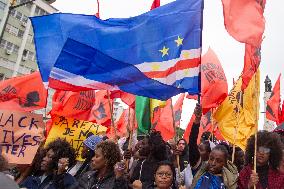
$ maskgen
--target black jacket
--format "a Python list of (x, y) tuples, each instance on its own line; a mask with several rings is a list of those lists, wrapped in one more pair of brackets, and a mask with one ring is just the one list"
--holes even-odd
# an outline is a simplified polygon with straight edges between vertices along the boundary
[(20, 185), (21, 188), (34, 189), (68, 189), (76, 182), (75, 178), (71, 175), (67, 173), (63, 173), (65, 174), (57, 175), (50, 175), (45, 178), (43, 182), (42, 183), (40, 177), (32, 176), (27, 177)]
[(98, 174), (97, 171), (88, 171), (90, 172), (86, 172), (82, 177), (78, 179), (78, 182), (71, 188), (74, 189), (128, 189), (128, 185), (127, 180), (122, 177), (123, 178), (116, 179), (115, 176), (114, 172), (110, 172), (107, 176), (100, 180), (97, 178)]

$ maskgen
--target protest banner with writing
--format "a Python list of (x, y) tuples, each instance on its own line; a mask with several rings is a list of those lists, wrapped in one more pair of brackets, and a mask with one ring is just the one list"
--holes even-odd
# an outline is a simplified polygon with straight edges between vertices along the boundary
[(31, 164), (34, 157), (41, 142), (44, 138), (43, 132), (44, 130), (44, 126), (43, 119), (42, 115), (35, 114), (26, 112), (21, 112), (4, 110), (0, 110), (0, 144), (3, 156), (7, 159), (9, 163), (24, 164)]
[(81, 151), (83, 147), (83, 142), (87, 137), (91, 135), (91, 133), (94, 135), (104, 134), (107, 130), (107, 128), (103, 126), (99, 125), (95, 123), (71, 118), (67, 118), (63, 116), (54, 116), (53, 119), (53, 124), (46, 141), (46, 145), (52, 141), (57, 138), (65, 138), (73, 147), (76, 150), (77, 154), (77, 160), (82, 160), (81, 155)]

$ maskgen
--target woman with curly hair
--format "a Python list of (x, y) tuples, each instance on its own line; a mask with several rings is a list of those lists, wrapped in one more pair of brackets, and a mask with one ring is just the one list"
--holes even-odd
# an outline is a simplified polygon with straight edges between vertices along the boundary
[(127, 182), (124, 178), (123, 174), (126, 166), (123, 162), (120, 162), (121, 158), (119, 147), (114, 142), (110, 141), (104, 141), (96, 145), (95, 154), (92, 160), (92, 166), (93, 170), (86, 173), (79, 179), (77, 184), (72, 187), (74, 189), (127, 189), (128, 187)]
[(284, 182), (284, 174), (282, 174), (277, 170), (279, 166), (282, 156), (282, 145), (280, 138), (276, 133), (272, 133), (265, 131), (259, 131), (257, 134), (257, 142), (256, 165), (257, 168), (256, 173), (253, 170), (254, 155), (255, 147), (254, 149), (255, 143), (255, 137), (254, 135), (249, 138), (247, 142), (246, 150), (245, 155), (245, 166), (242, 170), (239, 175), (239, 179), (238, 186), (241, 189), (253, 188), (256, 184), (256, 188), (260, 189), (273, 188), (283, 188)]
[(39, 170), (35, 170), (36, 175), (31, 175), (26, 178), (20, 185), (21, 187), (29, 189), (67, 189), (71, 187), (76, 181), (74, 177), (67, 173), (66, 174), (67, 169), (75, 164), (75, 157), (76, 159), (75, 151), (67, 141), (63, 139), (58, 138), (48, 144), (46, 148), (44, 148), (42, 152), (39, 157), (40, 157), (39, 162), (40, 163)]

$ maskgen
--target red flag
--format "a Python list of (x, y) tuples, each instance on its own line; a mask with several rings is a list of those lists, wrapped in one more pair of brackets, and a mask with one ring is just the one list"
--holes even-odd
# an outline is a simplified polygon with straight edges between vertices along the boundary
[(278, 116), (281, 114), (280, 111), (280, 105), (281, 101), (280, 96), (280, 81), (281, 73), (278, 78), (278, 79), (275, 84), (269, 100), (267, 101), (266, 114), (266, 118), (270, 120), (274, 121), (278, 124), (277, 125), (280, 123), (280, 119), (282, 119)]
[(257, 71), (260, 64), (261, 56), (260, 47), (254, 47), (250, 45), (246, 44), (245, 47), (245, 48), (244, 67), (242, 73), (242, 90), (244, 90), (248, 85), (250, 81), (253, 76)]
[(34, 72), (34, 73), (27, 75), (16, 77), (0, 82), (0, 109), (10, 110), (25, 111), (31, 111), (39, 109), (46, 107), (47, 91), (44, 87), (41, 77), (39, 72)]
[(110, 97), (111, 99), (118, 98), (119, 98), (126, 104), (130, 107), (133, 108), (135, 107), (135, 95), (128, 93), (118, 90), (114, 90), (116, 91), (111, 91)]
[(50, 119), (46, 121), (45, 126), (45, 138), (47, 138), (52, 127), (53, 121), (53, 119)]
[(96, 94), (95, 90), (87, 91), (76, 92), (68, 91), (64, 91), (56, 90), (56, 91), (53, 96), (52, 106), (52, 110), (50, 112), (51, 115), (59, 115), (67, 117), (75, 118), (79, 120), (84, 120), (94, 122), (96, 121), (93, 116), (90, 116), (92, 107), (95, 105)]
[[(174, 136), (173, 120), (172, 116), (171, 103), (172, 103), (170, 98), (166, 103), (166, 106), (163, 108), (156, 108), (161, 110), (156, 110), (155, 113), (154, 117), (158, 114), (157, 118), (154, 118), (153, 128), (154, 126), (155, 130), (160, 131), (163, 138), (166, 141), (173, 138)], [(185, 96), (185, 94), (181, 94), (179, 98), (175, 104), (173, 108), (175, 120), (175, 126), (178, 126), (180, 122), (182, 110), (183, 101)]]
[[(131, 131), (133, 129), (135, 129), (135, 124), (133, 128), (132, 124), (133, 126), (133, 117), (135, 113), (134, 109), (130, 108), (131, 109), (125, 109), (121, 115), (119, 120), (117, 121), (116, 125), (117, 131), (117, 135), (121, 137), (125, 136), (127, 134), (128, 130)], [(129, 113), (130, 111), (130, 115)]]
[(173, 122), (171, 106), (171, 99), (169, 99), (168, 101), (167, 99), (166, 106), (163, 108), (157, 108), (161, 110), (157, 110), (160, 112), (159, 119), (156, 123), (156, 125), (153, 125), (154, 129), (161, 132), (161, 134), (164, 140), (166, 141), (174, 137), (174, 133)]
[(151, 9), (152, 10), (160, 6), (160, 0), (154, 0), (152, 4)]
[(226, 29), (231, 36), (240, 42), (249, 44), (255, 46), (260, 46), (262, 41), (262, 37), (265, 27), (265, 19), (263, 15), (265, 3), (265, 0), (222, 0), (223, 8), (224, 22)]
[[(105, 90), (101, 90), (97, 92), (96, 93), (96, 101), (91, 111), (91, 118), (93, 119), (99, 124), (107, 127), (111, 125), (111, 110), (109, 104), (107, 91)], [(112, 104), (112, 99), (110, 103)]]
[(284, 101), (283, 99), (282, 105), (281, 118), (280, 124), (282, 124), (284, 121)]
[[(224, 140), (224, 139), (219, 130), (217, 126), (214, 126), (212, 129), (211, 116), (211, 110), (201, 117), (201, 118), (199, 130), (199, 134), (198, 136), (197, 143), (199, 143), (202, 135), (203, 133), (208, 131), (211, 132), (213, 131), (213, 133), (216, 139), (220, 140)], [(183, 138), (188, 142), (194, 120), (195, 120), (195, 115), (193, 114), (189, 123), (184, 133)]]
[(186, 98), (196, 100), (198, 100), (198, 95), (192, 95), (188, 94), (187, 93)]
[(202, 57), (201, 62), (201, 101), (203, 114), (205, 114), (212, 108), (218, 107), (219, 104), (221, 104), (228, 94), (228, 86), (226, 77), (223, 69), (220, 62), (219, 62), (218, 58), (211, 48), (209, 48), (206, 54)]
[(185, 95), (184, 93), (180, 95), (173, 108), (174, 110), (175, 122), (175, 126), (181, 125), (180, 124), (181, 116), (182, 112), (182, 108)]
[(212, 115), (212, 111), (207, 112), (205, 115), (204, 114), (201, 118), (199, 132), (198, 141), (200, 141), (201, 137), (204, 132), (210, 132), (214, 135), (217, 140), (224, 140), (224, 139), (219, 130), (217, 126), (218, 125), (212, 125), (211, 117)]
[(183, 137), (187, 142), (188, 144), (189, 142), (189, 138), (192, 128), (195, 118), (195, 114), (193, 113), (189, 123), (188, 124), (188, 125), (184, 133)]

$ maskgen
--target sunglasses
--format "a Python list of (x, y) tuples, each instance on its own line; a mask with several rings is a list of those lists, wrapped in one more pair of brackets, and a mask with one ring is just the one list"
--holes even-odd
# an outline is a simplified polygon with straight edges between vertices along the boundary
[(267, 154), (270, 153), (271, 150), (269, 149), (271, 148), (263, 147), (262, 146), (258, 148), (258, 152), (265, 153)]

